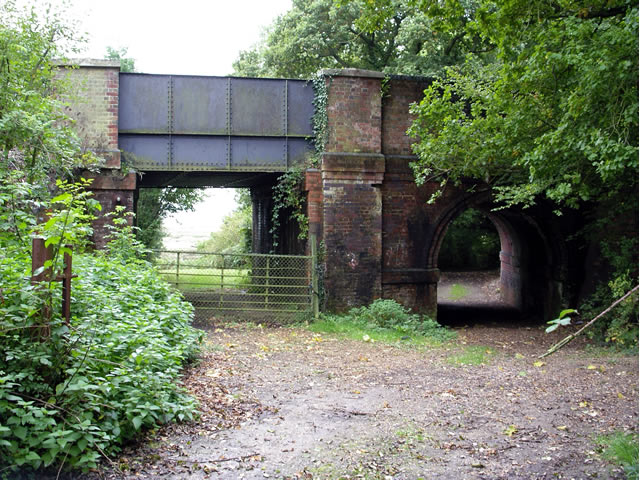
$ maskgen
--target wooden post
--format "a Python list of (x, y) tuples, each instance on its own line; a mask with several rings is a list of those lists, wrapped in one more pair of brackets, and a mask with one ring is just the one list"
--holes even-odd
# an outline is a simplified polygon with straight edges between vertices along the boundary
[[(43, 282), (51, 281), (51, 267), (45, 268), (45, 262), (52, 260), (52, 250), (51, 246), (45, 247), (45, 239), (40, 237), (36, 237), (32, 239), (32, 274), (31, 281), (34, 285)], [(46, 300), (41, 309), (41, 322), (39, 326), (35, 328), (34, 333), (41, 342), (46, 341), (50, 336), (51, 307)]]
[(318, 290), (319, 286), (318, 278), (317, 263), (317, 238), (315, 234), (310, 234), (311, 250), (311, 254), (312, 258), (311, 267), (312, 291), (312, 307), (313, 311), (314, 319), (318, 319), (319, 313), (319, 294)]
[[(61, 279), (62, 283), (62, 311), (67, 327), (70, 327), (70, 319), (71, 315), (70, 311), (71, 305), (71, 280), (73, 276), (72, 273), (72, 255), (66, 251), (64, 254), (64, 263), (65, 265)], [(67, 248), (71, 248), (69, 245)]]
[(45, 239), (40, 237), (36, 237), (32, 239), (32, 273), (31, 282), (34, 283), (50, 280), (51, 272), (51, 268), (42, 269), (47, 261), (52, 260), (52, 250), (51, 246), (45, 248)]

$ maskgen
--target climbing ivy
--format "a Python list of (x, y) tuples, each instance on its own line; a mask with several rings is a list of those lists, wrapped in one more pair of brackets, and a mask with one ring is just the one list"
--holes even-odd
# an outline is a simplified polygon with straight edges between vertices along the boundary
[(302, 188), (303, 188), (305, 166), (292, 168), (279, 177), (277, 182), (273, 189), (273, 194), (272, 223), (270, 231), (272, 235), (274, 248), (279, 245), (278, 234), (280, 225), (281, 213), (283, 210), (289, 212), (289, 218), (296, 221), (301, 229), (297, 237), (301, 240), (307, 239), (308, 229), (308, 218), (305, 213), (304, 209), (305, 201)]
[(311, 160), (312, 166), (317, 167), (320, 163), (321, 155), (324, 151), (328, 137), (328, 117), (327, 113), (328, 97), (329, 88), (327, 84), (327, 79), (331, 84), (331, 77), (319, 72), (313, 76), (311, 80), (314, 91), (314, 98), (313, 103), (314, 109), (314, 113), (312, 117), (312, 125), (314, 136), (313, 142), (315, 147), (315, 154)]
[(289, 212), (289, 218), (296, 221), (300, 227), (299, 240), (307, 239), (308, 231), (308, 218), (305, 212), (305, 198), (303, 193), (304, 173), (307, 168), (315, 168), (320, 165), (322, 152), (324, 152), (328, 137), (328, 122), (327, 109), (329, 88), (327, 83), (331, 83), (331, 78), (319, 72), (310, 79), (314, 90), (314, 112), (312, 119), (314, 153), (300, 166), (293, 167), (279, 177), (273, 189), (272, 225), (270, 230), (273, 240), (273, 248), (279, 245), (278, 234), (281, 223), (281, 213), (285, 211)]

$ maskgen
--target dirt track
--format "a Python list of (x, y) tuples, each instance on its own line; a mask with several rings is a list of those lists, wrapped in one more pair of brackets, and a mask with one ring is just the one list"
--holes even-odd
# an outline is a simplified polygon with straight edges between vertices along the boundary
[[(186, 384), (201, 400), (204, 415), (199, 423), (164, 428), (118, 460), (124, 474), (112, 470), (100, 476), (111, 478), (210, 478), (214, 479), (263, 478), (369, 478), (374, 479), (487, 478), (492, 479), (623, 478), (596, 452), (595, 435), (638, 427), (638, 357), (587, 354), (582, 343), (573, 344), (537, 365), (534, 358), (561, 335), (546, 336), (540, 328), (483, 326), (459, 330), (459, 339), (449, 346), (419, 350), (321, 336), (295, 328), (253, 328), (221, 325), (209, 331), (204, 362), (187, 377)], [(462, 354), (483, 352), (486, 364), (465, 366)]]

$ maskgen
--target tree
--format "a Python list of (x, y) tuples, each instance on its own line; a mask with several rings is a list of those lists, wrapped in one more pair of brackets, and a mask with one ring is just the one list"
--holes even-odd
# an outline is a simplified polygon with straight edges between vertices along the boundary
[(120, 72), (130, 73), (135, 72), (135, 59), (127, 57), (128, 50), (125, 46), (118, 49), (116, 49), (110, 46), (107, 46), (107, 53), (105, 56), (106, 59), (115, 60), (120, 60)]
[(165, 234), (162, 228), (162, 220), (171, 214), (183, 211), (193, 211), (198, 202), (203, 199), (204, 189), (198, 188), (187, 188), (166, 187), (162, 188), (140, 188), (137, 206), (137, 213), (136, 217), (138, 230), (137, 235), (138, 239), (149, 249), (161, 249)]
[(585, 202), (615, 197), (622, 199), (637, 190), (638, 152), (638, 11), (629, 4), (609, 2), (600, 7), (568, 2), (538, 2), (511, 0), (496, 7), (492, 2), (484, 1), (469, 28), (496, 46), (499, 63), (481, 66), (471, 56), (463, 67), (450, 69), (426, 91), (425, 99), (413, 111), (418, 117), (410, 132), (420, 138), (414, 149), (419, 157), (415, 169), (418, 179), (435, 178), (454, 182), (464, 177), (483, 179), (493, 186), (498, 198), (506, 204), (531, 204), (543, 196), (562, 206), (576, 207)]
[[(361, 68), (400, 74), (429, 75), (436, 73), (444, 66), (460, 63), (468, 46), (458, 33), (436, 33), (432, 27), (433, 21), (421, 11), (413, 7), (410, 0), (394, 0), (389, 15), (374, 22), (365, 22), (362, 17), (364, 10), (361, 2), (350, 2), (340, 6), (332, 0), (294, 0), (291, 10), (281, 16), (267, 29), (262, 40), (252, 49), (241, 52), (234, 64), (234, 74), (241, 76), (264, 76), (309, 78), (319, 70), (325, 68)], [(374, 23), (376, 27), (369, 30), (364, 29)]]
[(76, 39), (73, 26), (65, 22), (63, 12), (47, 11), (39, 15), (34, 7), (25, 11), (17, 7), (15, 0), (8, 0), (0, 8), (0, 173), (5, 176), (10, 172), (22, 172), (24, 180), (35, 185), (44, 196), (49, 188), (53, 189), (54, 185), (49, 179), (55, 176), (70, 176), (75, 168), (95, 161), (92, 155), (83, 151), (81, 143), (72, 128), (72, 123), (64, 111), (64, 96), (69, 87), (57, 76), (58, 70), (55, 60), (63, 59), (67, 54), (76, 52), (71, 46)]
[(241, 253), (249, 253), (251, 249), (252, 205), (248, 189), (239, 189), (236, 194), (235, 199), (237, 206), (235, 210), (223, 218), (223, 224), (219, 230), (210, 234), (210, 238), (198, 244), (197, 249), (201, 251), (236, 254)]

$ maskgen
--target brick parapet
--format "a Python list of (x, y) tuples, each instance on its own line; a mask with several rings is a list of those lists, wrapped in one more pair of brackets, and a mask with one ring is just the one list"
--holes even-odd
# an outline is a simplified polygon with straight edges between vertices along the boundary
[(382, 152), (391, 155), (412, 155), (411, 145), (415, 140), (407, 135), (406, 131), (411, 125), (415, 117), (409, 113), (410, 105), (418, 102), (422, 99), (424, 90), (430, 85), (431, 81), (425, 78), (397, 77), (390, 77), (387, 83), (386, 91), (382, 101)]
[(381, 153), (381, 147), (381, 83), (383, 75), (379, 73), (353, 69), (342, 71), (324, 70), (328, 89), (327, 114), (329, 119), (327, 142), (325, 146), (325, 152)]
[(119, 75), (120, 70), (119, 62), (107, 60), (100, 60), (80, 59), (71, 63), (71, 68), (65, 68), (61, 66), (59, 77), (66, 79), (74, 85), (75, 89), (74, 95), (67, 98), (69, 116), (74, 119), (77, 132), (84, 142), (84, 148), (93, 152), (103, 161), (102, 166), (106, 168), (119, 169), (121, 165), (120, 152), (118, 148)]

